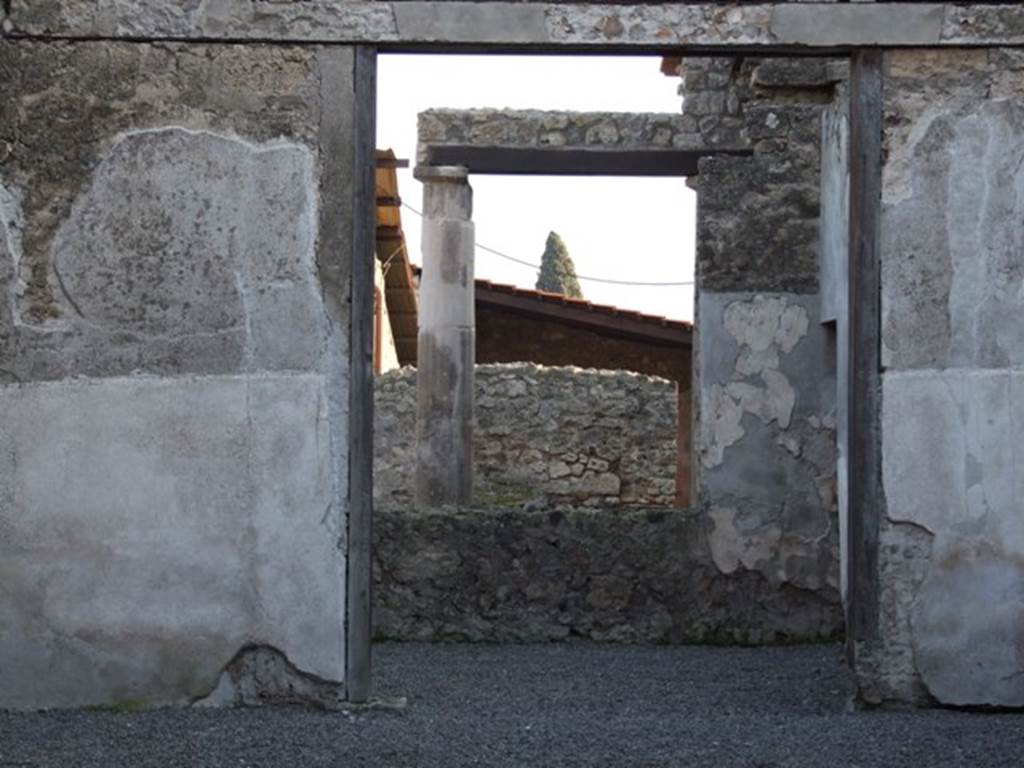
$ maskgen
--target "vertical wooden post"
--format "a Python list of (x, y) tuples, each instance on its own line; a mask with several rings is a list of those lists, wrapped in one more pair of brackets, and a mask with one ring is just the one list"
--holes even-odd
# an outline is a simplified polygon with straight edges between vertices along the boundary
[(371, 580), (373, 417), (374, 272), (376, 211), (375, 176), (376, 50), (368, 46), (356, 46), (354, 60), (354, 160), (351, 300), (349, 425), (350, 429), (349, 480), (350, 501), (348, 531), (347, 588), (347, 697), (352, 702), (366, 702), (371, 695), (371, 656), (372, 622)]
[(881, 287), (880, 240), (883, 98), (881, 50), (855, 50), (851, 61), (850, 116), (850, 164), (849, 332), (848, 471), (848, 589), (847, 622), (848, 653), (853, 661), (857, 642), (875, 638), (878, 626), (878, 533), (883, 501), (881, 478), (881, 317), (880, 294)]

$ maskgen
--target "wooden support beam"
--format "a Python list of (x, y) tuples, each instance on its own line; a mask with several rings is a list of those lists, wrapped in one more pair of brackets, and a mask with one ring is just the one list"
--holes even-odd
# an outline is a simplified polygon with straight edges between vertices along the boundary
[(368, 46), (356, 46), (354, 53), (354, 141), (349, 150), (354, 152), (353, 216), (352, 243), (349, 411), (349, 496), (346, 651), (347, 657), (347, 697), (352, 702), (366, 702), (371, 694), (371, 647), (372, 625), (371, 575), (373, 422), (374, 269), (376, 216), (375, 185), (376, 50)]
[(848, 515), (848, 573), (847, 627), (848, 649), (853, 661), (857, 643), (875, 638), (878, 630), (878, 534), (883, 501), (881, 470), (881, 317), (880, 296), (881, 282), (880, 243), (883, 100), (882, 52), (876, 49), (856, 51), (852, 57), (850, 105), (850, 222), (849, 275), (849, 346)]
[(434, 166), (461, 166), (476, 174), (518, 175), (623, 176), (683, 177), (697, 175), (699, 158), (715, 155), (751, 155), (750, 150), (688, 150), (674, 149), (642, 150), (537, 148), (533, 147), (489, 147), (465, 145), (434, 145), (427, 148), (428, 164)]

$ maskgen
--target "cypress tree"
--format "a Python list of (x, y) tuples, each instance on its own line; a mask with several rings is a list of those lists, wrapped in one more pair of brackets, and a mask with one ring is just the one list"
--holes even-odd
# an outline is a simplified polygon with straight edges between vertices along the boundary
[(552, 231), (548, 235), (536, 284), (536, 289), (559, 294), (575, 298), (584, 298), (576, 274), (574, 264), (562, 239), (556, 232)]

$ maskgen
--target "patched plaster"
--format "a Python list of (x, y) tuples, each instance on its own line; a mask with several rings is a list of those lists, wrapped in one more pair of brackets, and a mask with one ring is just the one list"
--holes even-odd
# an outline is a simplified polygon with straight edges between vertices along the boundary
[(713, 528), (709, 536), (709, 543), (714, 563), (723, 574), (732, 574), (741, 567), (748, 570), (759, 570), (774, 560), (781, 537), (781, 531), (775, 523), (762, 524), (754, 520), (756, 526), (751, 530), (751, 519), (746, 519), (735, 507), (719, 506), (712, 509), (709, 514), (713, 522)]
[(63, 316), (88, 335), (126, 334), (144, 344), (176, 344), (186, 340), (231, 348), (244, 368), (310, 368), (320, 358), (326, 322), (318, 279), (315, 252), (319, 205), (315, 155), (306, 145), (281, 139), (257, 144), (236, 136), (174, 126), (127, 131), (114, 139), (56, 235), (52, 249), (53, 272), (64, 300)]
[(754, 415), (766, 424), (775, 423), (784, 430), (789, 428), (797, 398), (796, 391), (786, 374), (781, 371), (783, 357), (791, 353), (808, 332), (809, 320), (806, 308), (790, 302), (784, 297), (758, 295), (751, 299), (734, 301), (727, 306), (724, 313), (724, 326), (739, 349), (730, 380), (726, 383), (713, 383), (707, 388), (702, 411), (702, 440), (701, 461), (706, 469), (722, 464), (726, 448), (741, 440), (744, 434), (742, 419), (744, 413)]
[[(1024, 481), (1017, 456), (1018, 429), (1024, 408), (1020, 371), (949, 369), (932, 371), (890, 372), (883, 377), (883, 478), (887, 504), (887, 528), (912, 526), (932, 540), (919, 585), (906, 585), (907, 597), (898, 606), (904, 626), (891, 629), (898, 635), (908, 633), (917, 671), (931, 695), (945, 704), (1024, 706), (1024, 669), (1018, 649), (1024, 626), (1024, 522), (1019, 513), (1019, 501), (1024, 495)], [(883, 532), (883, 551), (890, 551), (888, 535)]]
[(0, 179), (0, 226), (2, 233), (0, 241), (3, 245), (3, 250), (0, 255), (0, 280), (7, 280), (7, 303), (11, 318), (15, 324), (19, 324), (18, 301), (22, 284), (20, 276), (20, 268), (22, 253), (22, 234), (25, 224), (22, 205), (23, 195), (20, 190), (5, 184)]

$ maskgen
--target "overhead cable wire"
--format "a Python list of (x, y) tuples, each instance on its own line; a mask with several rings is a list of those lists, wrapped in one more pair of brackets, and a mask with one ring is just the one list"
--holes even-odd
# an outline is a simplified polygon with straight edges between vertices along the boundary
[[(640, 287), (668, 287), (693, 286), (696, 281), (662, 282), (650, 282), (621, 280), (580, 275), (576, 275), (578, 280), (596, 283)], [(477, 242), (475, 247), (486, 252), (517, 264), (539, 270), (541, 265), (514, 257), (498, 250)], [(401, 205), (423, 219), (423, 213), (407, 203), (403, 201)]]

